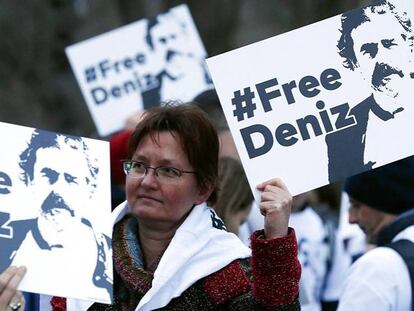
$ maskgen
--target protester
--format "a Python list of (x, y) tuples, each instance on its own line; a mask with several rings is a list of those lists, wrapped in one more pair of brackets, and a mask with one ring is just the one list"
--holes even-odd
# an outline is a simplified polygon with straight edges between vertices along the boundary
[(227, 123), (226, 119), (219, 100), (217, 93), (215, 89), (209, 89), (197, 95), (194, 99), (194, 104), (204, 111), (208, 116), (210, 121), (213, 125), (218, 133), (219, 140), (220, 144), (219, 151), (219, 157), (231, 157), (239, 160), (239, 157), (236, 146)]
[[(244, 181), (236, 171), (231, 173), (236, 175), (231, 177), (230, 170), (236, 170), (235, 165), (228, 160), (222, 164), (222, 159), (232, 159), (241, 165), (235, 144), (233, 140), (216, 92), (213, 88), (202, 93), (195, 98), (196, 105), (206, 112), (219, 134), (220, 148), (219, 172), (219, 200), (225, 201), (224, 208), (217, 204), (213, 207), (221, 218), (229, 231), (238, 233), (239, 238), (248, 246), (251, 233), (262, 228), (264, 224), (264, 220), (258, 208), (254, 205), (253, 197), (249, 197), (251, 204), (250, 209), (243, 209), (241, 204), (238, 212), (233, 204), (226, 205), (232, 201), (241, 202), (248, 199), (247, 194), (252, 195), (247, 180)], [(330, 267), (330, 242), (335, 243), (335, 235), (327, 237), (335, 230), (331, 225), (328, 230), (327, 223), (313, 209), (308, 203), (310, 202), (309, 193), (297, 196), (293, 200), (293, 205), (289, 225), (295, 229), (299, 246), (299, 258), (302, 268), (300, 300), (303, 310), (320, 310), (325, 288), (326, 280)]]
[(115, 273), (114, 280), (114, 304), (109, 306), (95, 303), (89, 310), (218, 310), (250, 310), (266, 308), (270, 310), (298, 310), (298, 284), (300, 276), (300, 265), (297, 258), (297, 246), (294, 230), (288, 227), (291, 197), (282, 181), (278, 179), (268, 180), (257, 187), (262, 193), (260, 209), (265, 217), (265, 229), (252, 235), (252, 249), (247, 248), (235, 235), (223, 230), (222, 223), (213, 210), (207, 207), (205, 201), (215, 204), (219, 145), (216, 132), (204, 114), (196, 106), (183, 105), (175, 107), (169, 106), (156, 108), (147, 112), (132, 134), (129, 144), (128, 160), (123, 163), (127, 174), (126, 183), (127, 201), (119, 206), (114, 212), (115, 221), (113, 239), (113, 246)]
[(359, 225), (366, 235), (368, 242), (378, 246), (362, 256), (351, 266), (339, 304), (338, 310), (365, 310), (368, 306), (374, 310), (413, 310), (412, 279), (414, 268), (412, 258), (414, 258), (414, 191), (414, 157), (410, 157), (385, 166), (348, 178), (344, 187), (350, 198), (349, 222)]
[(217, 202), (212, 207), (218, 215), (223, 221), (228, 231), (238, 235), (240, 226), (246, 222), (253, 202), (253, 196), (250, 189), (249, 184), (242, 165), (238, 160), (228, 157), (219, 158), (218, 175), (218, 182), (219, 186)]
[(24, 310), (25, 306), (25, 300), (21, 292), (17, 291), (17, 287), (20, 282), (24, 276), (27, 268), (21, 266), (21, 267), (10, 266), (0, 274), (0, 311), (11, 311)]
[(321, 310), (321, 303), (325, 281), (328, 272), (329, 256), (328, 232), (325, 229), (323, 221), (320, 217), (309, 204), (311, 192), (306, 192), (293, 197), (292, 212), (289, 223), (290, 226), (295, 229), (298, 242), (298, 256), (302, 267), (301, 288), (301, 295), (306, 295), (307, 303), (302, 306), (302, 310), (315, 311)]
[(125, 200), (125, 175), (123, 171), (122, 164), (122, 160), (127, 158), (128, 141), (132, 133), (132, 129), (127, 128), (110, 137), (109, 141), (110, 149), (110, 161), (111, 183), (111, 195), (112, 209), (113, 209)]
[[(350, 224), (348, 221), (349, 199), (346, 193), (342, 191), (340, 202), (340, 212), (338, 226), (334, 233), (334, 236), (330, 235), (330, 239), (329, 243), (330, 247), (330, 255), (329, 264), (323, 291), (322, 311), (333, 311), (337, 309), (340, 296), (343, 290), (345, 279), (349, 268), (353, 262), (366, 252), (366, 241), (364, 233), (361, 230), (356, 224)], [(328, 226), (328, 232), (331, 231)], [(329, 222), (324, 225), (329, 224)]]

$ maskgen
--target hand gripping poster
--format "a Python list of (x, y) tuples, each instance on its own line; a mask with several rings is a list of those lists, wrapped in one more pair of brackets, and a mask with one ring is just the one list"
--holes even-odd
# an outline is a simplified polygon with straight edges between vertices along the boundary
[(27, 273), (18, 288), (23, 291), (109, 303), (111, 302), (113, 281), (111, 240), (112, 234), (110, 193), (109, 147), (107, 142), (57, 133), (0, 122), (0, 143), (2, 147), (0, 169), (0, 272), (11, 266), (27, 266)]
[(252, 189), (261, 182), (274, 177), (282, 178), (293, 195), (301, 193), (389, 163), (414, 154), (414, 121), (414, 65), (413, 42), (414, 1), (408, 0), (382, 0), (302, 28), (277, 36), (207, 59), (208, 66)]
[(165, 101), (178, 100), (182, 102), (190, 101), (201, 92), (212, 87), (212, 83), (207, 70), (205, 62), (206, 52), (202, 42), (186, 5), (181, 5), (153, 18), (141, 20), (73, 45), (66, 48), (66, 53), (100, 136), (106, 136), (123, 128), (127, 118), (138, 111), (156, 106)]

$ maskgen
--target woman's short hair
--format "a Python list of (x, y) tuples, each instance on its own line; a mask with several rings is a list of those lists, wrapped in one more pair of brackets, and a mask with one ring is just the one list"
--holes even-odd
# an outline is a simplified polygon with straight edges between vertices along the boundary
[(142, 118), (136, 127), (129, 141), (128, 152), (128, 157), (131, 159), (140, 141), (148, 134), (156, 141), (156, 133), (168, 131), (173, 135), (178, 135), (184, 152), (187, 156), (192, 168), (196, 173), (197, 182), (202, 189), (212, 186), (214, 190), (207, 201), (210, 205), (214, 204), (217, 198), (217, 193), (216, 186), (218, 175), (218, 161), (219, 143), (217, 133), (207, 116), (203, 111), (191, 103), (178, 105), (177, 103), (170, 102), (162, 106), (154, 108), (144, 113)]

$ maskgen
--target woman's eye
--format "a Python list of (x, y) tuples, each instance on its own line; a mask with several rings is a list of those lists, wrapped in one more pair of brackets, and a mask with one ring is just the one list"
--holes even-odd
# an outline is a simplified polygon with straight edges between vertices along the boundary
[(170, 177), (178, 177), (180, 176), (180, 172), (176, 169), (171, 167), (165, 167), (161, 168), (162, 175), (163, 174)]
[(134, 162), (132, 165), (133, 168), (138, 169), (144, 168), (145, 166), (143, 163), (139, 162)]

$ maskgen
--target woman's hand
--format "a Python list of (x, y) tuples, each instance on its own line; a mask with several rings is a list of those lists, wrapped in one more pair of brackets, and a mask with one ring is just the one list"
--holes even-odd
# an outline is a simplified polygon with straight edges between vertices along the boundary
[(257, 189), (263, 193), (261, 193), (260, 212), (265, 218), (264, 230), (266, 238), (273, 238), (286, 236), (288, 232), (288, 225), (292, 202), (292, 197), (283, 181), (277, 177), (257, 185)]
[(26, 272), (26, 267), (18, 267), (10, 266), (5, 271), (0, 274), (0, 311), (20, 310), (24, 310), (25, 305), (25, 301), (23, 296), (21, 292), (17, 291), (17, 287), (20, 282), (24, 276)]

